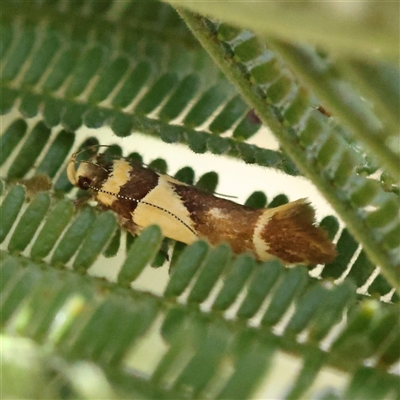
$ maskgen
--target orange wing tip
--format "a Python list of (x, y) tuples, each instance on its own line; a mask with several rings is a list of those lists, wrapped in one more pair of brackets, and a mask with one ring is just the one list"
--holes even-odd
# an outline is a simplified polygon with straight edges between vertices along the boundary
[(326, 231), (319, 227), (315, 226), (315, 212), (310, 203), (303, 199), (295, 201), (269, 211), (274, 211), (269, 220), (262, 231), (262, 235), (269, 248), (267, 252), (279, 258), (286, 263), (323, 264), (329, 263), (333, 261), (337, 254), (335, 246), (330, 240)]

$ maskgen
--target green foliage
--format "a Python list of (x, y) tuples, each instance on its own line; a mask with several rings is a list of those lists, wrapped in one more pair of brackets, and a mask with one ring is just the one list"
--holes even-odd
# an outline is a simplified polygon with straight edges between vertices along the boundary
[[(385, 4), (374, 21), (374, 3), (360, 3), (360, 18), (351, 22), (334, 12), (328, 13), (317, 3), (304, 3), (304, 9), (282, 3), (256, 3), (247, 9), (224, 2), (207, 3), (208, 18), (158, 2), (79, 1), (75, 2), (2, 2), (0, 41), (2, 135), (0, 139), (0, 200), (2, 372), (2, 398), (222, 398), (250, 398), (274, 371), (276, 357), (285, 352), (300, 361), (300, 368), (281, 395), (289, 400), (314, 396), (321, 398), (399, 398), (400, 331), (398, 297), (400, 259), (399, 182), (399, 115), (400, 99), (398, 67), (393, 61), (398, 52), (393, 40), (399, 16)], [(342, 229), (334, 216), (326, 216), (320, 223), (337, 244), (338, 256), (332, 263), (310, 271), (301, 265), (287, 270), (279, 261), (257, 262), (248, 254), (234, 255), (226, 244), (211, 249), (203, 240), (188, 246), (163, 239), (159, 228), (153, 225), (134, 238), (117, 227), (115, 216), (85, 203), (85, 193), (73, 194), (64, 168), (72, 151), (102, 142), (103, 125), (122, 138), (136, 131), (167, 142), (184, 144), (197, 153), (210, 152), (311, 179), (346, 224)], [(163, 293), (158, 295), (135, 286), (147, 269), (169, 263), (170, 275)], [(217, 191), (218, 175), (212, 171), (198, 177), (189, 165), (176, 172), (175, 178), (211, 192)], [(348, 385), (318, 393), (311, 386), (328, 366), (347, 375)], [(284, 193), (270, 200), (263, 192), (254, 192), (245, 203), (251, 207), (275, 207), (289, 201)], [(264, 125), (269, 127), (280, 142), (281, 150), (271, 150), (252, 144)], [(115, 282), (93, 276), (90, 269), (101, 259), (117, 272)], [(104, 151), (110, 157), (123, 155), (142, 163), (140, 153), (126, 154), (115, 144)], [(163, 173), (168, 173), (167, 158), (150, 161), (149, 166)], [(97, 130), (90, 138), (79, 137), (82, 125)], [(320, 31), (316, 47), (306, 43), (316, 31)], [(200, 11), (205, 3), (188, 1), (187, 6)], [(329, 28), (321, 29), (321, 21), (339, 33), (332, 39)]]
[[(316, 50), (311, 49), (300, 58), (302, 47), (293, 45), (291, 54), (285, 50), (288, 46), (271, 39), (272, 46), (265, 45), (247, 30), (227, 29), (223, 23), (207, 24), (206, 29), (203, 18), (182, 10), (181, 14), (193, 32), (230, 79), (238, 85), (239, 90), (256, 111), (259, 118), (272, 129), (283, 147), (295, 162), (299, 169), (312, 180), (340, 215), (355, 238), (362, 243), (369, 256), (375, 263), (380, 264), (386, 277), (394, 287), (399, 287), (398, 272), (400, 261), (400, 242), (394, 239), (399, 231), (398, 196), (381, 185), (362, 174), (357, 174), (367, 162), (364, 153), (380, 162), (384, 173), (392, 177), (394, 182), (398, 183), (399, 153), (398, 132), (384, 125), (385, 120), (380, 121), (368, 104), (357, 98), (356, 93), (348, 88), (349, 84), (337, 73), (331, 71), (338, 67), (328, 64)], [(293, 63), (298, 63), (302, 73), (312, 67), (317, 71), (327, 71), (324, 77), (307, 88), (285, 63), (287, 57)], [(314, 90), (324, 80), (328, 82), (324, 87), (325, 98), (331, 99), (327, 103), (343, 126), (317, 110), (317, 96), (322, 89)], [(364, 123), (347, 123), (350, 118)], [(364, 139), (355, 146), (356, 141), (360, 136)], [(245, 46), (249, 47), (248, 52), (243, 51)], [(400, 106), (400, 92), (397, 99)], [(362, 143), (367, 145), (364, 150)]]

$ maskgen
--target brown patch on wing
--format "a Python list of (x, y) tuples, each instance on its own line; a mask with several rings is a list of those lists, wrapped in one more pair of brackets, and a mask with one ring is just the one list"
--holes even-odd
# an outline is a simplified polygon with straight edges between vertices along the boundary
[[(158, 174), (155, 172), (140, 165), (133, 165), (131, 170), (129, 179), (126, 184), (120, 187), (119, 196), (116, 201), (112, 204), (111, 209), (123, 217), (128, 219), (132, 219), (131, 213), (136, 209), (138, 202), (144, 198), (158, 183)], [(122, 199), (120, 196), (126, 197)]]
[(324, 264), (332, 261), (336, 256), (336, 252), (334, 244), (330, 240), (326, 232), (321, 228), (314, 226), (314, 211), (310, 204), (302, 199), (276, 208), (274, 213), (271, 218), (261, 232), (261, 236), (269, 247), (268, 252), (278, 257), (288, 263)]
[(240, 205), (228, 200), (216, 197), (206, 192), (191, 186), (182, 185), (171, 183), (175, 191), (180, 197), (194, 223), (198, 235), (206, 239), (210, 244), (215, 245), (224, 241), (229, 243), (235, 253), (239, 253), (249, 250), (253, 252), (255, 251), (252, 239), (255, 225), (263, 209), (257, 210), (244, 206)]

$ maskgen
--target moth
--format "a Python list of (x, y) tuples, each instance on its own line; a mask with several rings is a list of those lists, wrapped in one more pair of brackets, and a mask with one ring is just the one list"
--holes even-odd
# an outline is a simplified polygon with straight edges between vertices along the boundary
[(155, 171), (138, 162), (133, 162), (123, 158), (109, 159), (103, 154), (97, 152), (88, 159), (83, 161), (76, 160), (79, 153), (72, 154), (67, 169), (67, 174), (71, 183), (83, 190), (91, 192), (100, 207), (105, 210), (110, 209), (116, 213), (118, 223), (135, 236), (142, 229), (153, 224), (158, 224), (164, 236), (184, 243), (190, 244), (199, 239), (204, 239), (213, 246), (226, 241), (235, 253), (250, 251), (259, 260), (265, 261), (277, 257), (285, 263), (322, 264), (331, 262), (336, 256), (335, 246), (322, 228), (316, 226), (314, 209), (306, 199), (300, 199), (275, 208), (264, 208), (256, 209), (242, 205), (179, 181), (170, 176)]

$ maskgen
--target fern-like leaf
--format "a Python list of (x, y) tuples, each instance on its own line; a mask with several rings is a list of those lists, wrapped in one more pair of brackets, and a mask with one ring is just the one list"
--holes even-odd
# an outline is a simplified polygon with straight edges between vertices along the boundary
[[(2, 398), (226, 398), (277, 397), (276, 360), (291, 359), (279, 398), (347, 399), (352, 398), (394, 399), (400, 397), (398, 367), (400, 360), (398, 289), (399, 283), (398, 131), (399, 114), (398, 67), (394, 62), (398, 53), (398, 15), (389, 4), (360, 3), (358, 18), (344, 18), (339, 9), (349, 12), (349, 8), (313, 3), (298, 8), (282, 3), (227, 4), (223, 2), (207, 3), (207, 17), (159, 2), (80, 1), (76, 2), (42, 1), (20, 2), (2, 1), (0, 48), (2, 134), (0, 138), (0, 313), (2, 352)], [(118, 228), (113, 213), (99, 211), (83, 193), (73, 188), (64, 171), (71, 153), (82, 149), (84, 158), (93, 152), (91, 145), (103, 144), (108, 130), (118, 136), (104, 152), (108, 156), (148, 163), (148, 167), (213, 193), (218, 191), (218, 174), (212, 170), (198, 175), (192, 165), (170, 171), (175, 145), (156, 158), (122, 149), (136, 131), (171, 144), (182, 144), (194, 152), (231, 157), (294, 176), (301, 175), (311, 179), (342, 219), (327, 215), (319, 223), (337, 245), (338, 256), (332, 263), (309, 270), (299, 265), (289, 269), (276, 260), (260, 263), (247, 254), (236, 255), (224, 244), (213, 248), (201, 240), (189, 246), (162, 237), (158, 226), (151, 226), (136, 238)], [(256, 190), (244, 203), (251, 207), (275, 207), (289, 202), (287, 193), (273, 197)], [(322, 390), (313, 386), (332, 368), (346, 378), (334, 388), (325, 379)], [(176, 5), (201, 11), (204, 3), (182, 1)], [(281, 146), (266, 147), (267, 126)], [(143, 288), (143, 276), (151, 274), (151, 286)]]

